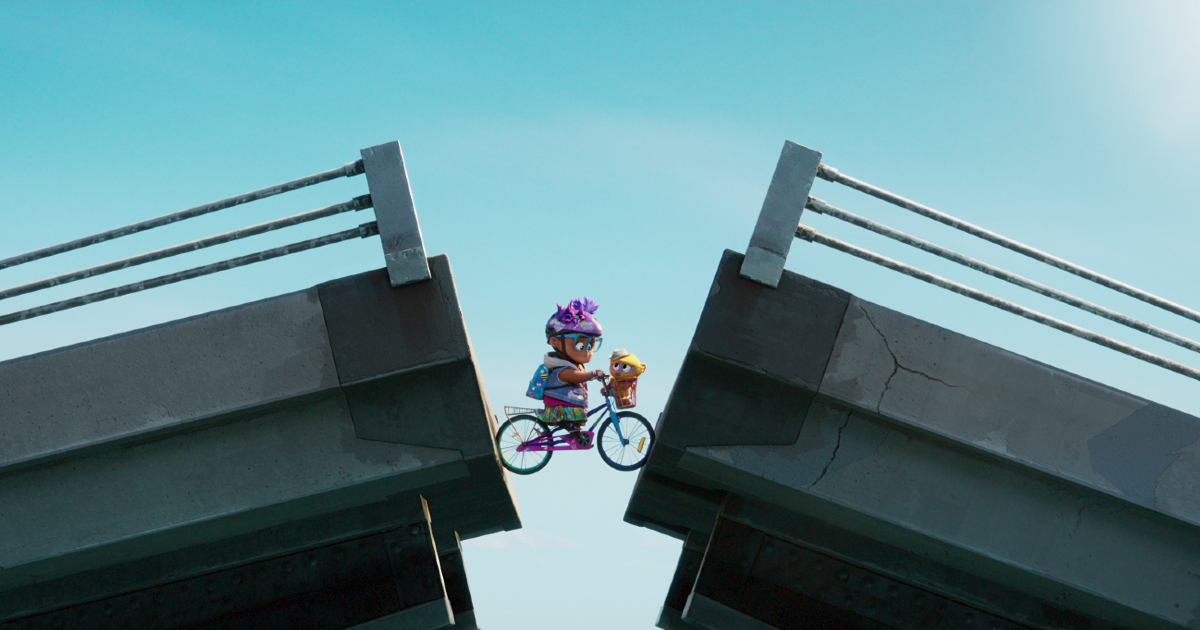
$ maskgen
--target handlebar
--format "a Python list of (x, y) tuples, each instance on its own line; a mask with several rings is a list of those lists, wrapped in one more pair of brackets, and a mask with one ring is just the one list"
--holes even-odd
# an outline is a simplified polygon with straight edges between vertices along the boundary
[(601, 390), (602, 395), (607, 396), (611, 394), (611, 388), (610, 383), (611, 379), (610, 375), (600, 370), (594, 371), (600, 374), (595, 378), (600, 381), (602, 385)]

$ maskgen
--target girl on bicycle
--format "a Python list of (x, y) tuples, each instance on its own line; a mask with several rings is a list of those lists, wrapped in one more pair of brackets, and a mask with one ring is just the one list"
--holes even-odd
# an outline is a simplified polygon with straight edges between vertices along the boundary
[(565, 308), (557, 304), (557, 311), (546, 323), (545, 331), (547, 342), (554, 350), (545, 355), (544, 365), (549, 373), (544, 389), (545, 410), (539, 415), (542, 421), (551, 425), (560, 424), (570, 429), (572, 435), (577, 441), (586, 439), (586, 435), (578, 431), (587, 419), (587, 382), (603, 376), (602, 370), (587, 371), (584, 366), (592, 360), (594, 351), (599, 349), (602, 342), (602, 327), (594, 315), (598, 307), (592, 300), (572, 300)]

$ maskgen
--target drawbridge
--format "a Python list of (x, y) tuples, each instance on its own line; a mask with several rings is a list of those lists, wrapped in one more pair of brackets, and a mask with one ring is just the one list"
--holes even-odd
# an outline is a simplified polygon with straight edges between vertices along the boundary
[(658, 424), (659, 440), (637, 481), (625, 519), (682, 540), (683, 549), (657, 624), (660, 628), (759, 629), (1136, 629), (1200, 628), (1200, 419), (861, 299), (839, 288), (783, 269), (793, 238), (822, 244), (1196, 379), (1194, 369), (799, 226), (803, 209), (830, 215), (1195, 351), (1195, 342), (833, 207), (809, 194), (815, 178), (838, 182), (1199, 322), (1200, 314), (861, 182), (821, 163), (821, 154), (789, 141), (784, 148), (746, 255), (727, 251), (721, 259), (689, 350)]
[(493, 440), (495, 424), (464, 321), (447, 257), (426, 257), (399, 143), (363, 149), (362, 159), (323, 173), (1, 261), (0, 269), (340, 177), (366, 176), (369, 192), (348, 202), (8, 290), (7, 297), (349, 211), (373, 208), (377, 219), (355, 229), (2, 316), (2, 323), (21, 320), (353, 238), (380, 235), (386, 268), (324, 283), (309, 289), (0, 364), (0, 628), (158, 628), (434, 629), (476, 627), (460, 541), (522, 526), (508, 475), (499, 465)]
[[(724, 252), (687, 355), (658, 424), (658, 440), (633, 489), (625, 519), (682, 541), (681, 555), (656, 624), (662, 629), (1200, 629), (1200, 419), (859, 298), (844, 290), (783, 269), (794, 238), (828, 246), (1192, 378), (1200, 371), (826, 236), (798, 223), (805, 209), (838, 218), (1192, 350), (1200, 344), (847, 212), (809, 195), (815, 178), (846, 185), (1196, 321), (1200, 314), (854, 179), (822, 163), (819, 153), (786, 143), (746, 254)], [(364, 148), (362, 159), (319, 174), (0, 261), (2, 269), (341, 177), (366, 176), (368, 193), (329, 207), (0, 291), (0, 300), (345, 212), (373, 209), (376, 219), (353, 229), (0, 316), (3, 325), (334, 243), (379, 235), (386, 267), (257, 302), (0, 363), (0, 628), (131, 628), (162, 630), (277, 627), (380, 630), (476, 627), (461, 540), (521, 527), (515, 496), (492, 442), (496, 428), (446, 256), (426, 256), (399, 144)]]

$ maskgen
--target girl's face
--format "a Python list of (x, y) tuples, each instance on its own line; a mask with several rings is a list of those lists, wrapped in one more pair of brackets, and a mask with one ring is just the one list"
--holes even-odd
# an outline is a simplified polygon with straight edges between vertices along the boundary
[(551, 340), (552, 347), (562, 353), (567, 355), (573, 362), (580, 364), (585, 364), (589, 362), (593, 359), (593, 349), (595, 346), (592, 342), (592, 338), (582, 335), (576, 336), (556, 337)]

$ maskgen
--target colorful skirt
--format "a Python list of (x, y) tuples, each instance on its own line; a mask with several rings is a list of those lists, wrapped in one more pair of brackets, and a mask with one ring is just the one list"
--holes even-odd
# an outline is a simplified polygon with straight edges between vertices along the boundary
[(569, 405), (550, 405), (540, 412), (539, 417), (542, 421), (548, 424), (556, 424), (565, 422), (578, 423), (586, 422), (587, 416), (585, 407)]

